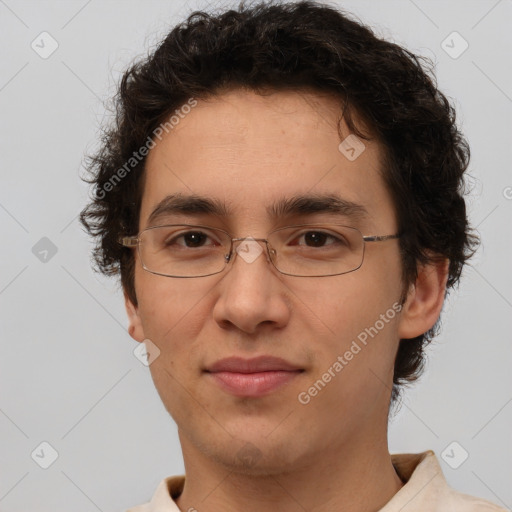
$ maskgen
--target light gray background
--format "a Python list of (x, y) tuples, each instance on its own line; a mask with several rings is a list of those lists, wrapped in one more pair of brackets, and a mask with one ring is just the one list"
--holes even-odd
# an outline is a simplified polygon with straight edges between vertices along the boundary
[[(145, 366), (132, 354), (137, 345), (128, 335), (122, 296), (115, 282), (93, 274), (89, 259), (90, 245), (76, 219), (87, 198), (87, 187), (78, 179), (83, 155), (95, 147), (100, 123), (106, 119), (102, 101), (113, 93), (121, 71), (135, 58), (142, 55), (195, 6), (208, 7), (208, 2), (132, 1), (30, 1), (0, 0), (0, 217), (2, 237), (0, 275), (1, 348), (0, 365), (0, 510), (4, 512), (119, 511), (148, 500), (163, 477), (184, 472), (175, 425), (162, 405)], [(428, 368), (420, 383), (407, 392), (402, 408), (390, 426), (390, 452), (417, 452), (432, 448), (439, 456), (449, 444), (456, 440), (470, 456), (457, 470), (440, 460), (449, 483), (459, 490), (495, 501), (506, 507), (512, 506), (510, 429), (512, 416), (511, 359), (512, 275), (511, 270), (512, 157), (511, 130), (512, 108), (511, 36), (512, 8), (511, 0), (449, 1), (402, 0), (384, 1), (355, 0), (338, 2), (387, 37), (435, 60), (440, 87), (456, 101), (460, 121), (472, 147), (470, 216), (482, 235), (484, 245), (445, 308), (443, 333), (429, 350)], [(39, 467), (30, 455), (44, 441), (50, 443), (60, 456), (47, 470)], [(44, 60), (30, 46), (42, 31), (48, 31), (60, 47)], [(455, 30), (469, 43), (469, 48), (455, 60), (440, 45)], [(31, 250), (45, 236), (58, 248), (56, 254), (43, 263)], [(453, 37), (447, 41), (456, 53), (463, 43)]]

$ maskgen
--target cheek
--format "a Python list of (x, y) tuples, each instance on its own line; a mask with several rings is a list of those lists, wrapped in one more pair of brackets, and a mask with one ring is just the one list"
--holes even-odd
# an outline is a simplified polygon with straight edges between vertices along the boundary
[[(302, 298), (305, 306), (301, 309), (307, 316), (302, 319), (313, 335), (311, 347), (315, 356), (314, 381), (330, 370), (340, 377), (333, 380), (332, 390), (337, 389), (331, 396), (335, 403), (343, 396), (345, 400), (351, 401), (356, 393), (359, 397), (380, 394), (383, 386), (379, 379), (385, 380), (393, 367), (398, 341), (398, 313), (401, 288), (400, 279), (400, 267), (396, 263), (395, 255), (391, 254), (382, 255), (378, 262), (367, 259), (362, 267), (355, 272), (323, 280), (319, 279), (313, 284), (302, 283), (296, 294)], [(340, 363), (333, 368), (336, 362)], [(339, 355), (343, 361), (338, 360)]]
[(197, 322), (193, 322), (202, 303), (208, 294), (209, 288), (205, 284), (193, 279), (178, 279), (154, 275), (142, 270), (136, 273), (136, 287), (141, 319), (146, 337), (161, 343), (164, 348), (168, 339), (174, 339), (174, 333), (179, 332), (184, 328), (193, 329)]
[(211, 314), (212, 305), (209, 295), (214, 283), (203, 278), (195, 279), (174, 279), (155, 275), (142, 271), (136, 282), (139, 301), (139, 312), (145, 337), (151, 340), (160, 350), (158, 358), (151, 364), (150, 368), (157, 387), (167, 388), (178, 392), (179, 383), (189, 382), (187, 388), (194, 385), (191, 381), (200, 375), (199, 368), (204, 359), (205, 339), (202, 333)]
[(400, 298), (401, 288), (400, 276), (401, 272), (398, 257), (392, 250), (366, 255), (363, 265), (356, 271), (346, 274), (324, 278), (297, 280), (292, 283), (295, 297), (300, 297), (300, 308), (320, 330), (335, 339), (338, 333), (346, 340), (348, 335), (354, 337), (365, 328), (372, 325)]
[(198, 341), (206, 313), (208, 288), (193, 280), (167, 278), (146, 273), (139, 276), (138, 287), (139, 309), (145, 337), (151, 340), (159, 349), (159, 354), (149, 367), (153, 381), (163, 403), (171, 416), (177, 418), (198, 413), (190, 403), (190, 394), (196, 395), (196, 386), (200, 375), (199, 364), (201, 360), (200, 346)]

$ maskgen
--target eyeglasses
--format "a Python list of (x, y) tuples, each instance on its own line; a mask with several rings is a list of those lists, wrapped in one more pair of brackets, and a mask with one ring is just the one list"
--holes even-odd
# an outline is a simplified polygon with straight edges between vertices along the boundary
[(197, 225), (174, 224), (148, 227), (135, 236), (119, 237), (119, 243), (126, 247), (138, 249), (142, 267), (147, 271), (157, 275), (180, 278), (203, 277), (221, 273), (232, 260), (234, 245), (239, 244), (235, 252), (248, 263), (253, 262), (263, 251), (260, 243), (265, 243), (268, 259), (281, 274), (299, 277), (321, 277), (345, 274), (359, 269), (363, 262), (366, 242), (380, 242), (399, 238), (400, 234), (377, 236), (363, 236), (358, 229), (338, 224), (304, 224), (279, 228), (268, 234), (266, 239), (248, 237), (244, 238), (232, 238), (229, 233), (221, 229)]

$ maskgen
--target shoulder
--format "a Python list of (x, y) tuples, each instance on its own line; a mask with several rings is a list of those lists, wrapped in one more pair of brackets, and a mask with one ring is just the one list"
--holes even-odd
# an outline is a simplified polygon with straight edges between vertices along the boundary
[(166, 477), (159, 484), (150, 502), (133, 507), (124, 512), (181, 512), (173, 500), (182, 493), (185, 480), (185, 475)]
[(151, 512), (150, 503), (146, 503), (146, 504), (136, 506), (126, 510), (125, 512)]
[(405, 484), (387, 505), (380, 512), (394, 512), (398, 510), (406, 512), (507, 512), (507, 510), (486, 500), (456, 491), (449, 486), (434, 451), (430, 450), (425, 452), (413, 454), (395, 454), (391, 455), (393, 466)]
[(446, 506), (450, 511), (459, 512), (507, 512), (507, 510), (498, 505), (481, 498), (462, 493), (448, 487), (443, 497), (443, 506)]

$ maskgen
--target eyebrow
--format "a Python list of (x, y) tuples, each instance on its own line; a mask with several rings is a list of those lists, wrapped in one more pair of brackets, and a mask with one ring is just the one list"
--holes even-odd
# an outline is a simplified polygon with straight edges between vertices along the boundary
[[(270, 219), (275, 220), (284, 217), (298, 215), (311, 215), (319, 213), (325, 213), (338, 215), (356, 219), (368, 217), (368, 212), (364, 206), (342, 198), (334, 194), (306, 194), (280, 198), (266, 208), (267, 215)], [(186, 195), (179, 193), (168, 196), (158, 203), (148, 218), (148, 226), (165, 216), (180, 215), (184, 216), (201, 214), (227, 218), (233, 214), (223, 200), (195, 195)]]

